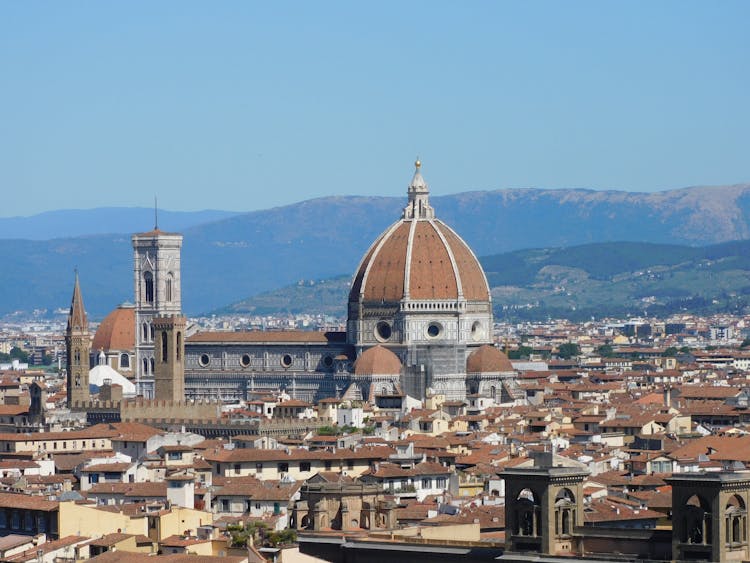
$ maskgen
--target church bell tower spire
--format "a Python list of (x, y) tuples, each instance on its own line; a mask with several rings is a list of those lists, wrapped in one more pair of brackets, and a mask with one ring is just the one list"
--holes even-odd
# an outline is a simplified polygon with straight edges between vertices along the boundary
[(89, 385), (90, 351), (91, 344), (88, 326), (88, 322), (81, 293), (78, 272), (76, 271), (74, 288), (65, 336), (67, 359), (66, 363), (67, 373), (67, 399), (69, 408), (85, 408), (85, 404), (90, 400)]

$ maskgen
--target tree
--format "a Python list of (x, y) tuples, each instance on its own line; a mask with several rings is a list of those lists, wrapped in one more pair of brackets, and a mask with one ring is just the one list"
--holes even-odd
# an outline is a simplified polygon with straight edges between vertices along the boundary
[(673, 346), (668, 348), (663, 352), (662, 356), (665, 357), (673, 357), (677, 355), (680, 351), (679, 349)]
[(533, 351), (531, 347), (521, 345), (515, 350), (509, 350), (508, 354), (508, 358), (514, 360), (518, 360), (526, 358), (529, 358)]
[(742, 342), (740, 346), (740, 348), (747, 348), (749, 345), (750, 347), (750, 338), (745, 338)]
[(597, 352), (600, 356), (605, 357), (610, 357), (614, 356), (614, 347), (610, 344), (603, 344), (597, 348)]
[(559, 358), (565, 359), (569, 359), (580, 354), (581, 353), (579, 344), (568, 342), (559, 346), (557, 354)]

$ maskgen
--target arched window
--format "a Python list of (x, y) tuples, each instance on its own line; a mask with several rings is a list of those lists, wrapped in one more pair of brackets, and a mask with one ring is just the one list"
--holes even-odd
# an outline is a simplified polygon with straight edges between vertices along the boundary
[(168, 336), (166, 331), (163, 331), (161, 337), (162, 343), (161, 341), (162, 362), (165, 363), (168, 361)]
[(173, 282), (174, 276), (170, 271), (167, 276), (166, 281), (165, 295), (167, 303), (173, 301)]
[(120, 356), (120, 368), (130, 368), (129, 355), (126, 353), (122, 353)]
[(80, 363), (81, 358), (79, 349), (75, 349), (74, 356), (74, 360), (76, 364)]
[(150, 272), (145, 272), (143, 278), (144, 276), (144, 287), (145, 301), (149, 303), (154, 303), (154, 283), (153, 274)]
[(152, 375), (155, 371), (155, 362), (154, 358), (150, 358), (150, 372)]
[(711, 518), (710, 505), (703, 499), (697, 495), (693, 495), (687, 502), (683, 510), (684, 514), (684, 520), (683, 535), (680, 539), (684, 543), (708, 545), (712, 544), (711, 529)]
[(154, 326), (152, 325), (150, 325), (150, 340), (153, 341), (155, 337), (155, 333)]
[(541, 508), (537, 498), (531, 490), (527, 488), (522, 490), (517, 496), (515, 506), (515, 534), (523, 536), (536, 537), (540, 534), (541, 526)]
[(147, 358), (144, 358), (142, 361), (143, 373), (145, 375), (149, 373), (149, 363)]
[(572, 534), (576, 515), (576, 509), (575, 498), (572, 492), (568, 488), (563, 488), (557, 493), (555, 501), (555, 534), (558, 536), (568, 536)]
[(149, 330), (148, 323), (144, 322), (142, 326), (143, 341), (146, 342), (149, 340)]
[(182, 359), (181, 358), (182, 337), (181, 332), (177, 332), (176, 337), (176, 359), (178, 360)]
[(744, 501), (738, 495), (733, 495), (728, 501), (725, 510), (725, 542), (729, 548), (735, 548), (746, 543), (747, 539), (746, 531), (747, 527), (747, 514)]

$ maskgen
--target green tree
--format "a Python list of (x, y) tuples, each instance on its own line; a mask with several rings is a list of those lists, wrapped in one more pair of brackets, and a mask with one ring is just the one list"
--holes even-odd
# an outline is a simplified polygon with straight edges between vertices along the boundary
[(580, 354), (581, 353), (579, 344), (568, 342), (559, 346), (557, 354), (559, 358), (565, 359), (569, 359)]
[(663, 352), (662, 356), (665, 357), (673, 357), (677, 355), (680, 351), (677, 347), (671, 346), (673, 347), (669, 347)]
[(610, 344), (602, 344), (597, 349), (597, 353), (601, 356), (607, 358), (614, 356), (614, 347)]
[(521, 345), (515, 350), (509, 350), (508, 354), (508, 358), (514, 360), (526, 359), (530, 357), (533, 352), (532, 348), (527, 346)]

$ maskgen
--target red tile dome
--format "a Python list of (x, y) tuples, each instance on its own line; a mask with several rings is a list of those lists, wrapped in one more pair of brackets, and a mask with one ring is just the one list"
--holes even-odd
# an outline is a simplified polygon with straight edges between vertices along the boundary
[(131, 305), (121, 305), (107, 316), (98, 327), (92, 343), (92, 351), (105, 350), (130, 351), (135, 349), (135, 308)]
[(512, 364), (506, 355), (494, 346), (488, 345), (483, 345), (469, 355), (466, 368), (466, 373), (493, 373), (514, 371)]
[(354, 373), (359, 376), (372, 375), (400, 375), (402, 366), (400, 360), (394, 353), (382, 346), (378, 345), (364, 351), (355, 362), (354, 369)]

